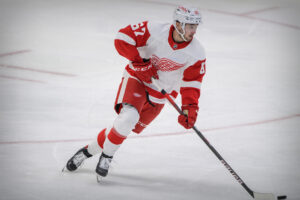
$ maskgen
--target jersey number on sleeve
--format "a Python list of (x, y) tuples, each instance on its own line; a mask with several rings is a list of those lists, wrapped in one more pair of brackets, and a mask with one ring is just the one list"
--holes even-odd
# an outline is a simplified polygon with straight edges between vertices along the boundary
[(144, 35), (146, 31), (146, 28), (142, 26), (144, 26), (144, 23), (139, 23), (137, 24), (131, 25), (132, 30), (133, 30), (135, 35), (137, 36), (142, 35)]

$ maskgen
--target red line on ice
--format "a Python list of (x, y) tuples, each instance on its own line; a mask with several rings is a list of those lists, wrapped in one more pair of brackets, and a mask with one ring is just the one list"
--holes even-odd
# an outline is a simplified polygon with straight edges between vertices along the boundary
[(245, 16), (243, 17), (247, 17), (247, 18), (256, 20), (270, 23), (279, 25), (290, 28), (298, 30), (300, 30), (300, 26), (290, 24), (282, 22), (280, 22), (272, 20), (260, 18), (252, 16)]
[(46, 82), (38, 80), (36, 80), (21, 78), (12, 76), (0, 75), (0, 78), (8, 79), (22, 81), (32, 82), (39, 83), (46, 83)]
[(206, 131), (211, 131), (220, 130), (236, 128), (242, 127), (253, 126), (263, 124), (270, 123), (278, 121), (281, 121), (293, 118), (300, 117), (300, 114), (296, 114), (292, 115), (279, 118), (272, 119), (259, 121), (255, 122), (246, 123), (242, 124), (233, 125), (221, 127), (207, 129), (203, 129), (204, 133)]
[(239, 14), (239, 15), (243, 16), (255, 14), (268, 11), (270, 10), (274, 10), (280, 8), (276, 6), (273, 7), (271, 7), (257, 10), (251, 11), (245, 13)]
[[(259, 125), (269, 123), (286, 120), (294, 118), (300, 117), (300, 114), (296, 114), (292, 115), (283, 117), (265, 120), (254, 122), (233, 125), (221, 127), (212, 128), (204, 129), (200, 130), (203, 132), (215, 131), (243, 127)], [(18, 141), (6, 141), (0, 142), (0, 145), (19, 144), (35, 144), (56, 143), (61, 143), (74, 142), (89, 141), (93, 140), (90, 138), (85, 138), (81, 139), (75, 139), (55, 140), (38, 140)], [(135, 139), (148, 138), (159, 137), (172, 136), (190, 134), (194, 132), (192, 131), (181, 131), (183, 132), (163, 133), (158, 133), (150, 135), (134, 135), (127, 137), (130, 139)]]
[[(300, 30), (300, 26), (290, 24), (267, 19), (255, 17), (249, 16), (247, 15), (256, 13), (261, 12), (272, 9), (279, 8), (277, 7), (270, 7), (272, 8), (268, 8), (260, 10), (252, 11), (247, 13), (241, 14), (224, 11), (220, 10), (212, 9), (208, 9), (202, 8), (202, 10), (205, 10), (209, 12), (212, 12), (221, 14), (234, 16), (246, 18), (250, 19), (264, 22), (274, 24), (293, 29)], [(146, 0), (142, 0), (144, 1), (138, 1), (140, 2), (151, 3), (163, 5), (172, 6), (174, 7), (178, 5), (174, 3), (172, 3), (162, 2)]]
[(13, 52), (12, 52), (0, 54), (0, 57), (10, 56), (18, 54), (30, 52), (32, 50), (21, 50)]
[(41, 73), (51, 74), (54, 75), (64, 76), (73, 77), (77, 75), (71, 74), (58, 72), (43, 70), (31, 68), (18, 66), (8, 65), (0, 64), (0, 67), (3, 67), (13, 69), (20, 70), (31, 71)]
[(225, 11), (218, 10), (212, 9), (207, 9), (207, 11), (228, 15), (235, 16), (239, 17), (246, 18), (259, 21), (265, 22), (278, 25), (294, 29), (300, 30), (300, 26), (290, 24), (282, 22), (280, 22), (272, 20), (262, 18), (251, 16), (246, 15), (242, 14), (233, 13)]

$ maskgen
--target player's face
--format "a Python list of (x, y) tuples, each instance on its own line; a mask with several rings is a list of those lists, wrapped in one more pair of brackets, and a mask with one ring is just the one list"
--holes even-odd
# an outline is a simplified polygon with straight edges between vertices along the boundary
[(185, 33), (184, 37), (185, 37), (187, 41), (191, 41), (192, 40), (194, 35), (196, 32), (198, 25), (196, 24), (186, 24), (185, 27)]

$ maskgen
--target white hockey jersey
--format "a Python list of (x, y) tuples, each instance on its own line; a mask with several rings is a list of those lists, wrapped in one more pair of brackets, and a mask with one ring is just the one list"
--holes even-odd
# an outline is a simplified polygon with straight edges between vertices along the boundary
[[(183, 105), (192, 104), (198, 104), (198, 100), (200, 96), (200, 90), (203, 77), (206, 71), (205, 61), (206, 61), (205, 53), (204, 49), (197, 39), (195, 38), (189, 42), (177, 43), (173, 40), (172, 34), (174, 30), (174, 25), (169, 24), (154, 23), (147, 21), (134, 25), (130, 25), (119, 30), (115, 40), (115, 46), (120, 55), (126, 57), (129, 61), (142, 62), (143, 58), (151, 59), (152, 63), (158, 70), (159, 79), (157, 81), (161, 88), (164, 88), (169, 94), (175, 98), (180, 91)], [(165, 98), (155, 86), (154, 84), (150, 84), (143, 82), (149, 95), (150, 100), (156, 103), (165, 103)], [(132, 76), (135, 76), (134, 71), (130, 68), (131, 62), (126, 67), (126, 73), (128, 73)]]

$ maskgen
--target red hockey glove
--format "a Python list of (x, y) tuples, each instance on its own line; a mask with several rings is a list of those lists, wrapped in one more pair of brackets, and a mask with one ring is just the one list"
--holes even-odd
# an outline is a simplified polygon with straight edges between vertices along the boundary
[(179, 124), (181, 124), (184, 128), (189, 129), (193, 127), (195, 123), (196, 122), (198, 109), (199, 109), (197, 105), (184, 105), (182, 106), (182, 110), (184, 114), (183, 116), (182, 114), (178, 116), (178, 120)]
[(157, 69), (152, 65), (151, 60), (149, 60), (143, 59), (144, 62), (132, 62), (132, 68), (135, 72), (135, 74), (140, 80), (145, 82), (149, 83), (153, 82), (151, 80), (152, 77), (156, 79), (158, 79)]

